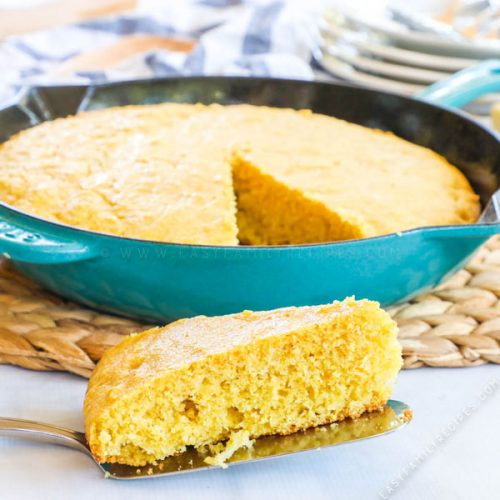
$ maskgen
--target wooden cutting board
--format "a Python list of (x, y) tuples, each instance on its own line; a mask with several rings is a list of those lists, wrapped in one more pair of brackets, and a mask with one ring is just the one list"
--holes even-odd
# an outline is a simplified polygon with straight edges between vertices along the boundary
[[(11, 9), (0, 8), (0, 38), (12, 35), (18, 35), (40, 30), (55, 28), (62, 25), (99, 17), (127, 12), (135, 8), (138, 0), (48, 0), (31, 7)], [(115, 42), (80, 54), (55, 67), (51, 72), (56, 78), (66, 76), (79, 71), (95, 71), (111, 69), (119, 65), (129, 58), (153, 50), (162, 50), (178, 52), (190, 52), (193, 48), (196, 42), (186, 39), (154, 35), (134, 35), (122, 37)]]
[(12, 35), (22, 34), (34, 31), (48, 29), (63, 25), (97, 17), (115, 14), (136, 8), (137, 0), (47, 0), (30, 7), (28, 2), (23, 9), (24, 2), (18, 2), (21, 8), (9, 9), (0, 7), (0, 38)]

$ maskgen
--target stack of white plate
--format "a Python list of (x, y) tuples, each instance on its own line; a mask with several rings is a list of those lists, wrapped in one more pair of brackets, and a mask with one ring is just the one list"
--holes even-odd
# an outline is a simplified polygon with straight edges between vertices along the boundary
[[(500, 58), (500, 0), (411, 0), (338, 1), (328, 4), (322, 25), (322, 45), (315, 57), (324, 71), (336, 78), (382, 90), (411, 95), (459, 70), (486, 59)], [(470, 110), (478, 114), (486, 113), (493, 99), (499, 101), (499, 95), (479, 100)]]

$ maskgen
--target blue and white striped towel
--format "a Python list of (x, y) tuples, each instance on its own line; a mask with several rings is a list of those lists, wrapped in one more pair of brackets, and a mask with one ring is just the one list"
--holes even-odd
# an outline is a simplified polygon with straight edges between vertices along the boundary
[[(6, 38), (0, 44), (0, 67), (4, 69), (0, 75), (0, 101), (8, 99), (21, 85), (59, 81), (77, 83), (164, 76), (205, 74), (214, 75), (252, 75), (311, 79), (314, 75), (311, 65), (311, 56), (318, 39), (315, 9), (301, 0), (292, 1), (246, 0), (194, 0), (174, 1), (140, 0), (135, 10), (123, 14), (90, 20), (45, 31)], [(189, 53), (155, 50), (135, 56), (106, 71), (86, 71), (61, 77), (53, 70), (62, 63), (80, 53), (106, 46), (127, 35), (155, 35), (188, 37), (198, 40), (195, 49)]]

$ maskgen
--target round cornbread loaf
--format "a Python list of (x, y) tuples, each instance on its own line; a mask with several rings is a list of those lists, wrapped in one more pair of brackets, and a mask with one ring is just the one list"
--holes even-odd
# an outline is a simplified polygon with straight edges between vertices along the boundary
[(141, 465), (184, 451), (187, 446), (202, 447), (228, 440), (232, 451), (255, 437), (272, 434), (287, 434), (303, 429), (352, 417), (380, 408), (389, 397), (402, 362), (395, 323), (374, 301), (346, 299), (329, 305), (285, 308), (264, 312), (246, 312), (218, 317), (194, 317), (128, 337), (104, 354), (90, 380), (84, 407), (86, 437), (97, 461)]
[(0, 147), (0, 199), (17, 208), (48, 219), (104, 233), (167, 242), (221, 245), (313, 243), (367, 237), (423, 226), (468, 223), (475, 221), (479, 213), (479, 200), (461, 172), (436, 153), (387, 133), (311, 112), (246, 105), (159, 104), (105, 109), (44, 123), (19, 133)]

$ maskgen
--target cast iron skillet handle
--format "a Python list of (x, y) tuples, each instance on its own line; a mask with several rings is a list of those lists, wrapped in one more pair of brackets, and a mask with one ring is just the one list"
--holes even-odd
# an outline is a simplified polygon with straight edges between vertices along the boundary
[(422, 100), (451, 107), (461, 107), (470, 102), (490, 92), (500, 91), (500, 60), (488, 60), (467, 68), (426, 88), (414, 96)]
[(69, 241), (66, 237), (42, 235), (25, 227), (20, 227), (0, 217), (0, 254), (19, 262), (38, 264), (58, 264), (67, 263), (90, 259), (96, 256), (94, 251), (88, 246), (82, 243), (74, 241)]
[[(460, 107), (488, 93), (500, 91), (500, 60), (488, 60), (472, 66), (461, 71), (428, 87), (416, 95), (417, 98), (431, 103), (444, 105), (450, 107)], [(462, 236), (487, 236), (499, 233), (498, 226), (500, 219), (500, 190), (497, 190), (488, 203), (476, 225), (464, 226), (456, 226), (457, 235)], [(444, 229), (444, 233), (449, 232)]]
[(35, 438), (49, 443), (62, 445), (68, 447), (90, 454), (90, 452), (83, 433), (63, 428), (48, 424), (44, 424), (28, 420), (16, 419), (0, 417), (0, 435), (9, 435), (23, 437)]

